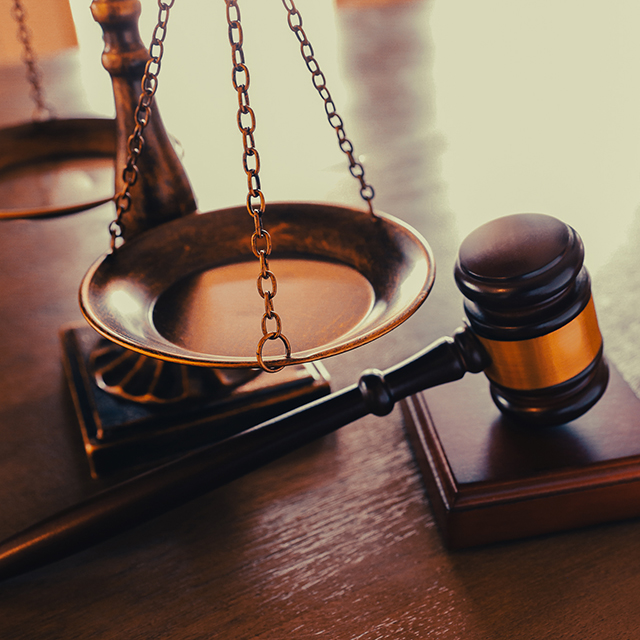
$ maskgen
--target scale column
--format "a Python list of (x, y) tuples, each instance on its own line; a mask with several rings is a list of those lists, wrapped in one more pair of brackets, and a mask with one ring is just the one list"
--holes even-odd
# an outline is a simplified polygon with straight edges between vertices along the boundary
[[(162, 223), (195, 212), (197, 205), (189, 180), (168, 136), (154, 100), (151, 107), (153, 112), (144, 130), (144, 149), (136, 163), (139, 170), (135, 185), (131, 190), (131, 205), (122, 217), (122, 237), (126, 240)], [(102, 28), (105, 46), (102, 56), (102, 63), (111, 76), (116, 107), (117, 137), (116, 193), (120, 193), (124, 184), (122, 173), (129, 155), (128, 140), (135, 127), (135, 112), (141, 92), (141, 83), (150, 53), (142, 41), (138, 29), (138, 21), (141, 11), (140, 0), (93, 0), (91, 7), (92, 15)]]

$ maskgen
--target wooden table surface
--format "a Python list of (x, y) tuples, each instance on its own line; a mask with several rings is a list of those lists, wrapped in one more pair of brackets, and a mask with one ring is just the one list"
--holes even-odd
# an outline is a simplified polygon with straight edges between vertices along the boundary
[[(367, 417), (266, 467), (99, 546), (45, 568), (0, 584), (0, 639), (37, 638), (307, 639), (358, 640), (425, 638), (460, 639), (633, 638), (640, 627), (640, 524), (629, 522), (457, 552), (444, 549), (397, 408), (388, 418)], [(637, 261), (638, 149), (637, 96), (629, 90), (637, 51), (630, 25), (639, 11), (629, 3), (604, 17), (594, 3), (569, 2), (566, 16), (553, 3), (463, 2), (459, 12), (439, 1), (340, 3), (298, 1), (313, 43), (313, 16), (327, 19), (315, 40), (323, 43), (347, 125), (376, 190), (378, 207), (411, 223), (429, 239), (437, 258), (438, 278), (432, 295), (414, 317), (383, 339), (325, 362), (335, 390), (355, 381), (364, 367), (388, 367), (459, 326), (462, 302), (452, 285), (451, 268), (461, 235), (486, 218), (532, 209), (567, 219), (584, 237), (608, 354), (635, 387), (639, 378), (637, 310), (640, 306)], [(59, 219), (0, 223), (0, 534), (3, 538), (109, 484), (91, 479), (62, 367), (58, 332), (64, 326), (83, 323), (77, 301), (78, 283), (94, 259), (107, 250), (111, 204)], [(324, 199), (356, 205), (358, 197), (312, 88), (292, 82), (285, 61), (263, 86), (257, 79), (254, 91), (266, 197), (276, 199)], [(203, 211), (244, 201), (245, 187), (228, 70), (221, 70), (220, 106), (210, 105), (207, 92), (188, 119), (183, 105), (169, 104), (171, 93), (182, 96), (196, 77), (168, 67), (165, 82), (179, 85), (159, 98), (166, 124), (185, 146), (185, 160)], [(269, 47), (247, 59), (254, 79), (268, 64)], [(210, 142), (210, 127), (223, 117), (216, 109), (230, 114), (230, 130)], [(191, 18), (196, 10), (177, 4), (172, 25)], [(278, 98), (260, 99), (260, 87), (270, 85)], [(180, 54), (189, 58), (193, 44), (185, 34)], [(608, 49), (597, 34), (616, 44)], [(582, 144), (570, 145), (569, 132)]]

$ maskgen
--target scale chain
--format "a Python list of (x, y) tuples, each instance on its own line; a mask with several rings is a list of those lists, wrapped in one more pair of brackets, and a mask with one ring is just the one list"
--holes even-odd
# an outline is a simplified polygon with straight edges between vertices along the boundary
[[(285, 365), (274, 367), (265, 364), (263, 350), (267, 341), (280, 339), (285, 348), (287, 358), (291, 357), (291, 347), (289, 341), (282, 332), (282, 323), (279, 315), (275, 312), (273, 300), (277, 292), (277, 281), (275, 275), (269, 268), (268, 258), (272, 250), (272, 241), (270, 235), (263, 225), (263, 216), (266, 206), (259, 175), (260, 165), (260, 157), (255, 145), (254, 133), (256, 126), (255, 113), (250, 106), (249, 95), (250, 74), (246, 64), (243, 48), (243, 33), (239, 6), (237, 0), (225, 0), (229, 39), (232, 55), (232, 83), (238, 98), (237, 124), (243, 138), (243, 167), (247, 177), (248, 193), (246, 201), (247, 210), (254, 220), (254, 232), (251, 238), (251, 247), (254, 254), (260, 261), (260, 273), (257, 279), (257, 290), (264, 302), (264, 312), (261, 325), (263, 335), (257, 344), (256, 354), (258, 363), (263, 370), (269, 372), (279, 372)], [(267, 325), (268, 321), (275, 321), (275, 329), (270, 331)], [(268, 279), (270, 290), (265, 290), (264, 283)]]
[(31, 44), (31, 32), (27, 25), (26, 20), (27, 15), (21, 0), (15, 0), (11, 9), (11, 14), (18, 24), (18, 37), (23, 47), (23, 61), (27, 68), (27, 80), (31, 86), (31, 96), (35, 103), (35, 107), (32, 120), (36, 121), (55, 117), (55, 110), (45, 100), (41, 82), (41, 75), (36, 56)]
[(120, 192), (115, 196), (116, 216), (109, 226), (109, 231), (111, 235), (111, 252), (115, 251), (124, 233), (124, 226), (122, 218), (131, 206), (131, 198), (130, 189), (137, 181), (139, 173), (137, 163), (144, 146), (144, 140), (143, 133), (150, 120), (152, 111), (151, 106), (158, 87), (158, 76), (160, 71), (170, 11), (176, 0), (165, 2), (158, 0), (158, 18), (153, 32), (149, 49), (149, 57), (147, 61), (141, 82), (141, 91), (136, 109), (134, 113), (134, 130), (127, 140), (128, 158), (122, 173), (123, 186)]
[(352, 176), (360, 182), (360, 196), (367, 204), (372, 215), (374, 214), (373, 201), (375, 194), (373, 187), (365, 181), (365, 171), (363, 166), (354, 156), (354, 148), (352, 143), (346, 135), (342, 118), (337, 112), (336, 107), (326, 83), (326, 79), (315, 57), (314, 50), (303, 28), (302, 17), (295, 5), (293, 0), (281, 0), (287, 12), (287, 19), (289, 27), (299, 41), (301, 54), (307, 67), (311, 73), (312, 82), (323, 101), (326, 115), (329, 123), (336, 132), (340, 148), (348, 158), (349, 164), (349, 170)]

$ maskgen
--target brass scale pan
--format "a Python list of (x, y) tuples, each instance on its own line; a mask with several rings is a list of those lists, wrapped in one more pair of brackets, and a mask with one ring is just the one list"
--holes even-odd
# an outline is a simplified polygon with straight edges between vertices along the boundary
[(113, 199), (116, 149), (116, 120), (104, 118), (83, 118), (55, 119), (37, 121), (0, 129), (0, 219), (31, 218), (48, 217), (76, 213), (102, 204)]
[[(81, 284), (80, 306), (90, 325), (113, 342), (145, 355), (184, 364), (236, 368), (258, 366), (255, 353), (264, 305), (256, 290), (257, 261), (248, 249), (252, 223), (243, 206), (203, 214), (197, 213), (160, 226), (137, 237), (94, 263)], [(286, 359), (280, 341), (265, 345), (265, 361), (271, 366), (308, 362), (347, 351), (384, 335), (412, 315), (427, 297), (436, 274), (430, 246), (414, 229), (392, 216), (332, 205), (308, 203), (273, 203), (268, 205), (269, 229), (275, 241), (269, 264), (279, 283), (274, 303), (293, 351)], [(81, 212), (113, 199), (116, 147), (116, 121), (104, 118), (75, 118), (26, 123), (0, 130), (0, 219), (49, 217)]]
[[(261, 323), (265, 305), (256, 288), (260, 264), (251, 252), (249, 240), (254, 225), (244, 206), (203, 213), (195, 213), (158, 226), (134, 238), (98, 260), (87, 273), (80, 287), (80, 307), (91, 327), (114, 342), (144, 355), (182, 364), (235, 368), (257, 367), (256, 346), (262, 335)], [(341, 353), (381, 337), (412, 315), (427, 297), (435, 277), (434, 259), (426, 241), (410, 226), (392, 216), (327, 204), (294, 202), (268, 204), (265, 216), (274, 247), (268, 263), (278, 282), (273, 304), (282, 321), (282, 331), (292, 345), (289, 359), (280, 340), (268, 340), (262, 355), (269, 367), (307, 362)]]

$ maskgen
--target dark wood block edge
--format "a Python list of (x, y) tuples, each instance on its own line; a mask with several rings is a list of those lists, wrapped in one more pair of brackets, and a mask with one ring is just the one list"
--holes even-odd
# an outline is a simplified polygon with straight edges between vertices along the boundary
[[(502, 476), (493, 472), (471, 482), (457, 481), (450, 458), (460, 454), (452, 448), (447, 450), (439, 431), (450, 427), (446, 421), (456, 422), (457, 414), (455, 402), (448, 413), (442, 413), (442, 401), (435, 417), (428, 404), (438, 389), (434, 389), (411, 397), (401, 403), (406, 431), (425, 484), (432, 510), (446, 546), (453, 550), (547, 534), (633, 518), (640, 516), (640, 457), (637, 438), (630, 442), (628, 449), (634, 455), (622, 455), (576, 464), (574, 460), (566, 465), (517, 477)], [(607, 391), (624, 419), (633, 421), (631, 427), (640, 426), (640, 403), (614, 369), (611, 383), (615, 388)], [(479, 394), (471, 394), (471, 401), (485, 403)], [(619, 404), (621, 396), (627, 405), (623, 410)], [(616, 387), (622, 389), (622, 396), (617, 393)], [(487, 402), (492, 402), (487, 392)], [(479, 415), (487, 412), (482, 408)]]

